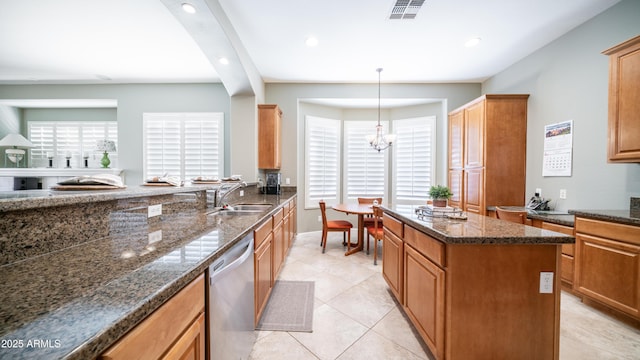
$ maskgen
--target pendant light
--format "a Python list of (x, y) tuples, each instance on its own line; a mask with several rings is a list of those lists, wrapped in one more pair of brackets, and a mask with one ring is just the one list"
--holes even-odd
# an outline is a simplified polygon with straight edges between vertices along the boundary
[(376, 133), (373, 135), (368, 135), (367, 140), (373, 149), (379, 152), (390, 147), (395, 140), (396, 136), (391, 134), (384, 135), (380, 119), (381, 108), (380, 104), (381, 100), (381, 94), (380, 89), (381, 85), (380, 74), (382, 72), (383, 68), (377, 68), (376, 70), (378, 73), (378, 119), (376, 129)]

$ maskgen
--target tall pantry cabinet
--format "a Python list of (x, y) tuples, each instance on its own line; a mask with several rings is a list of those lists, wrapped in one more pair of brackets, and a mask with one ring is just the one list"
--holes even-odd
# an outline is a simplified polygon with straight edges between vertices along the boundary
[(523, 206), (525, 201), (527, 109), (528, 95), (500, 95), (486, 94), (449, 113), (448, 185), (454, 194), (449, 204), (465, 211), (485, 215), (487, 206)]

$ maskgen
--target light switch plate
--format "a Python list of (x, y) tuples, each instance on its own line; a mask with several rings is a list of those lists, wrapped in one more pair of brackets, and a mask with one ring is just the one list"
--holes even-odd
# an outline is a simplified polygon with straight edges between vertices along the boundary
[(553, 293), (553, 281), (554, 273), (552, 272), (540, 272), (540, 293), (549, 293), (549, 294)]
[(148, 244), (152, 244), (154, 243), (162, 240), (162, 230), (158, 230), (148, 234)]
[(148, 208), (148, 218), (150, 218), (156, 216), (162, 215), (162, 204), (159, 204), (155, 205), (150, 205)]

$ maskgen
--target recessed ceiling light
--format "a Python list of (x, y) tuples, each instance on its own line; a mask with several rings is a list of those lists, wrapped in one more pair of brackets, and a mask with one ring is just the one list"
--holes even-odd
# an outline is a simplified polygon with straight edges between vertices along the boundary
[(306, 39), (306, 45), (309, 47), (313, 47), (318, 45), (318, 39), (315, 37), (311, 36)]
[(480, 37), (475, 37), (470, 39), (465, 43), (465, 47), (472, 47), (476, 46), (480, 43), (481, 39)]
[(226, 65), (230, 63), (229, 62), (228, 58), (224, 57), (222, 57), (219, 59), (219, 63), (224, 64), (222, 65)]
[(183, 11), (187, 12), (185, 13), (193, 14), (196, 12), (196, 8), (191, 4), (187, 3), (182, 3), (181, 8), (182, 6)]

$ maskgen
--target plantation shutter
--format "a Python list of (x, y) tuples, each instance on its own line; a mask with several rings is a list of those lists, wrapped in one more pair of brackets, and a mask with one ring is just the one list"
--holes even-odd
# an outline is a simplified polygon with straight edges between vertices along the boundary
[[(365, 137), (375, 132), (376, 121), (344, 121), (345, 150), (344, 163), (344, 189), (345, 189), (343, 202), (347, 202), (350, 200), (355, 200), (359, 197), (383, 197), (386, 192), (386, 182), (385, 175), (387, 167), (387, 151), (380, 152), (373, 150)], [(384, 129), (389, 129), (388, 122), (381, 122)]]
[(323, 200), (330, 204), (337, 203), (340, 174), (340, 162), (341, 124), (338, 120), (307, 116), (305, 121), (306, 125), (305, 138), (306, 149), (305, 154), (305, 181), (306, 187), (305, 204), (305, 208), (317, 208), (319, 200)]
[(217, 177), (222, 177), (223, 171), (223, 146), (224, 142), (223, 121), (224, 117), (222, 113), (145, 113), (143, 117), (144, 134), (143, 138), (144, 160), (144, 177), (168, 175), (175, 176), (188, 180), (196, 176)]
[(430, 186), (434, 185), (435, 169), (435, 116), (397, 120), (392, 121), (397, 139), (393, 146), (394, 182), (393, 202), (410, 202), (419, 203), (426, 202)]

